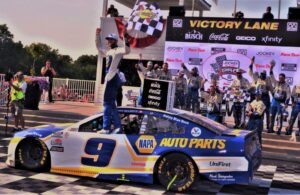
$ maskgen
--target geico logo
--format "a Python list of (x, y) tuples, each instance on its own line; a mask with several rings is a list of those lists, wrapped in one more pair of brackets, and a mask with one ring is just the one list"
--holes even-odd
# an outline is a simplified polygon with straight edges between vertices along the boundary
[(257, 55), (264, 56), (273, 56), (276, 54), (273, 52), (257, 52), (256, 56)]
[(236, 40), (249, 41), (256, 41), (256, 37), (252, 36), (236, 36)]
[(175, 147), (184, 148), (189, 147), (187, 148), (204, 149), (224, 149), (225, 147), (226, 140), (212, 139), (200, 139), (176, 138), (163, 138), (159, 145), (162, 147)]

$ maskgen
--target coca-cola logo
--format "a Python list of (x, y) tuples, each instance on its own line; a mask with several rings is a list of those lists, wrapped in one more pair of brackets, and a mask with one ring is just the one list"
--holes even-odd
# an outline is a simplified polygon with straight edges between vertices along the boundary
[(212, 33), (211, 35), (210, 33), (209, 40), (214, 41), (228, 41), (229, 39), (229, 35), (231, 34), (221, 33), (223, 34), (218, 34)]

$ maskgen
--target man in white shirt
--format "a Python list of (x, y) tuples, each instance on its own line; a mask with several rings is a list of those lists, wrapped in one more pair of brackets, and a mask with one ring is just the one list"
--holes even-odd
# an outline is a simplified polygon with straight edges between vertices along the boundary
[(103, 109), (104, 107), (103, 116), (103, 130), (99, 133), (111, 133), (112, 129), (111, 128), (113, 123), (115, 132), (113, 133), (119, 133), (122, 131), (121, 122), (118, 112), (116, 104), (118, 90), (121, 85), (121, 80), (118, 73), (119, 71), (119, 65), (124, 55), (130, 53), (130, 47), (129, 43), (127, 39), (128, 35), (126, 31), (124, 34), (123, 43), (123, 47), (118, 47), (118, 35), (111, 33), (106, 38), (109, 49), (107, 50), (101, 48), (100, 38), (99, 37), (101, 30), (100, 28), (97, 32), (97, 36), (96, 43), (97, 47), (102, 55), (106, 57), (106, 74), (105, 79), (104, 88)]

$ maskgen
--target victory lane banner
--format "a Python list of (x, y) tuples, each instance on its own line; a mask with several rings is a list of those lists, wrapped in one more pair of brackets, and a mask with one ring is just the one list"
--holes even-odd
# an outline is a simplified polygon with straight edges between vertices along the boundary
[(142, 99), (142, 106), (145, 107), (158, 109), (163, 110), (170, 110), (173, 108), (174, 102), (175, 86), (175, 82), (173, 81), (168, 81), (152, 79), (145, 79), (143, 88)]
[(291, 87), (296, 84), (300, 83), (300, 70), (299, 66), (300, 62), (300, 44), (299, 27), (300, 21), (280, 20), (243, 19), (203, 18), (188, 18), (168, 17), (164, 57), (164, 61), (168, 63), (170, 68), (175, 72), (181, 70), (181, 63), (185, 64), (190, 71), (195, 66), (199, 71), (200, 75), (209, 81), (204, 87), (209, 87), (211, 78), (219, 79), (219, 87), (229, 87), (231, 83), (236, 77), (236, 71), (241, 69), (245, 78), (252, 82), (252, 78), (247, 74), (252, 57), (255, 57), (255, 62), (252, 70), (259, 73), (265, 70), (268, 74), (271, 66), (269, 61), (274, 60), (276, 63), (274, 70), (274, 74), (277, 79), (280, 72), (286, 74), (286, 80)]
[(169, 17), (167, 23), (167, 30), (166, 41), (187, 42), (221, 43), (232, 44), (262, 45), (283, 46), (293, 46), (297, 47), (300, 46), (299, 25), (300, 21), (282, 20), (272, 20), (250, 19), (243, 19), (241, 20), (229, 18), (196, 18), (192, 17), (180, 18)]

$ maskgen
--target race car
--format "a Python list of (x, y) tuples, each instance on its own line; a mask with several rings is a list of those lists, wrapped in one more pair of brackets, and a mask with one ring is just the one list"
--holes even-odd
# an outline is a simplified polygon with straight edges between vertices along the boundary
[(248, 183), (252, 179), (254, 171), (258, 168), (261, 162), (261, 149), (257, 134), (251, 131), (230, 129), (203, 116), (180, 110), (164, 111), (146, 108), (118, 107), (123, 129), (122, 134), (100, 134), (103, 122), (103, 113), (96, 114), (74, 124), (65, 124), (61, 125), (55, 124), (40, 126), (16, 133), (9, 143), (7, 165), (14, 167), (37, 171), (48, 171), (57, 173), (91, 177), (101, 179), (151, 183), (158, 181), (169, 191), (183, 191), (189, 189), (197, 179), (199, 175), (204, 175), (210, 180), (223, 184)]

